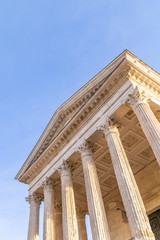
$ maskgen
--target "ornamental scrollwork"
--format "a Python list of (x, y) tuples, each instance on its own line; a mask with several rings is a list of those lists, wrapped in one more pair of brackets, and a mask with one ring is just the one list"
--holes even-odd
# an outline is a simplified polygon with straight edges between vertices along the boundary
[(54, 202), (54, 206), (55, 212), (58, 212), (56, 213), (60, 212), (61, 214), (62, 210), (62, 205), (61, 200), (60, 202), (57, 198)]
[(58, 169), (58, 171), (61, 176), (64, 175), (71, 175), (71, 172), (70, 165), (67, 161), (63, 161), (63, 163)]
[(83, 210), (79, 207), (76, 207), (76, 214), (78, 219), (85, 219), (85, 215), (87, 214), (87, 210)]
[(50, 179), (52, 178), (46, 177), (44, 181), (42, 182), (42, 186), (44, 189), (45, 190), (52, 190), (53, 188), (53, 181)]
[(129, 105), (134, 109), (141, 103), (147, 103), (147, 99), (146, 95), (144, 91), (140, 92), (140, 91), (137, 86), (136, 87), (133, 92), (133, 93), (128, 95), (128, 100), (127, 98), (126, 104)]
[(36, 203), (40, 205), (43, 198), (44, 197), (40, 194), (34, 193), (33, 194), (28, 196), (28, 197), (25, 198), (25, 200), (31, 204), (32, 203)]
[(115, 122), (115, 120), (113, 118), (107, 117), (105, 123), (104, 123), (96, 128), (98, 129), (96, 130), (103, 131), (106, 137), (109, 133), (117, 133), (115, 134), (119, 133), (119, 128), (120, 130), (121, 124), (117, 122)]
[(83, 155), (81, 156), (86, 155), (92, 155), (94, 151), (93, 149), (93, 145), (91, 144), (92, 143), (86, 140), (84, 140), (82, 144), (79, 146), (78, 151)]

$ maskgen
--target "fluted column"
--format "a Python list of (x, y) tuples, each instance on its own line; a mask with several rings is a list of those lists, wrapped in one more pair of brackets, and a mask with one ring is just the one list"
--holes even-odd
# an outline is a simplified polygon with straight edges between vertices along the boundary
[(79, 240), (87, 240), (87, 234), (85, 220), (86, 211), (81, 210), (83, 209), (78, 208), (76, 209), (77, 215), (78, 226)]
[(61, 178), (61, 182), (62, 200), (62, 205), (63, 223), (63, 240), (78, 240), (78, 231), (76, 215), (75, 203), (73, 185), (71, 176), (71, 172), (69, 166), (65, 161), (62, 166), (59, 169), (60, 174)]
[(83, 168), (85, 184), (89, 213), (90, 217), (92, 234), (93, 240), (110, 240), (109, 230), (103, 201), (98, 177), (95, 164), (94, 162), (93, 155), (91, 149), (87, 144), (85, 141), (84, 143), (80, 148), (81, 155)]
[(105, 131), (105, 135), (108, 145), (111, 156), (114, 169), (118, 184), (121, 195), (126, 212), (132, 233), (132, 236), (136, 238), (134, 239), (147, 240), (151, 240), (155, 239), (151, 229), (148, 217), (146, 213), (145, 207), (133, 174), (128, 160), (120, 139), (118, 130), (116, 126), (109, 120), (106, 125)]
[(55, 230), (54, 213), (54, 192), (53, 185), (52, 181), (48, 178), (45, 178), (47, 179), (43, 182), (44, 194), (44, 221), (43, 236), (43, 240), (55, 240)]
[(38, 240), (39, 238), (39, 211), (41, 200), (40, 202), (40, 197), (38, 195), (34, 194), (26, 198), (26, 202), (27, 200), (30, 204), (30, 212), (29, 223), (28, 234), (28, 238), (26, 239), (31, 240)]
[(156, 117), (152, 111), (148, 103), (147, 104), (147, 99), (144, 94), (144, 92), (140, 93), (140, 92), (137, 87), (132, 94), (130, 94), (128, 99), (127, 101), (133, 109), (145, 134), (147, 139), (150, 144), (155, 155), (160, 166), (160, 124)]
[(54, 205), (55, 207), (55, 222), (56, 236), (56, 240), (63, 240), (63, 235), (62, 220), (62, 206), (60, 202), (59, 201), (55, 201)]

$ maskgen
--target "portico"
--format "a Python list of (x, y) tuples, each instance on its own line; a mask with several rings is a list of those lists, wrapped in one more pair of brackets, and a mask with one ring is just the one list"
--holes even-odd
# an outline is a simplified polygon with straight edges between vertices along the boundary
[(70, 240), (87, 239), (85, 220), (85, 214), (89, 213), (93, 240), (128, 240), (132, 239), (141, 240), (151, 240), (156, 239), (147, 216), (160, 208), (160, 136), (160, 75), (129, 52), (125, 51), (105, 68), (63, 105), (57, 110), (37, 144), (16, 177), (19, 181), (29, 184), (29, 194), (30, 212), (28, 240), (38, 240), (39, 228), (39, 214), (40, 202), (44, 201), (44, 231), (43, 239), (48, 240)]

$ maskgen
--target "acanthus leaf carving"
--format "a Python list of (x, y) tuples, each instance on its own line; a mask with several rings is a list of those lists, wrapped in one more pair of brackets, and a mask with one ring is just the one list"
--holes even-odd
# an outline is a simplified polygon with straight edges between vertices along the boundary
[(40, 205), (43, 198), (43, 196), (42, 195), (37, 193), (33, 193), (33, 194), (28, 196), (28, 197), (25, 198), (26, 201), (29, 202), (30, 205), (32, 202), (36, 203)]
[(54, 208), (56, 213), (61, 213), (62, 211), (62, 205), (61, 200), (60, 202), (57, 198), (54, 202)]
[(52, 190), (54, 187), (54, 183), (52, 179), (48, 177), (47, 176), (43, 182), (42, 181), (42, 186), (44, 189), (45, 190)]
[(64, 159), (62, 164), (58, 169), (58, 171), (61, 176), (67, 175), (71, 175), (71, 172), (70, 165), (66, 160), (65, 162)]
[(85, 215), (87, 214), (87, 210), (84, 210), (79, 207), (76, 207), (76, 214), (78, 219), (85, 219)]
[(128, 100), (127, 98), (126, 104), (129, 105), (134, 109), (140, 104), (143, 103), (147, 103), (148, 98), (147, 97), (144, 91), (142, 93), (137, 86), (136, 87), (133, 92), (133, 93), (128, 95)]
[(83, 155), (81, 156), (86, 155), (92, 155), (93, 153), (93, 147), (89, 141), (85, 140), (83, 142), (78, 149), (79, 149), (79, 152)]
[(109, 117), (107, 117), (106, 121), (104, 121), (106, 122), (97, 127), (97, 130), (102, 131), (103, 131), (106, 136), (111, 132), (113, 132), (117, 134), (119, 134), (119, 130), (121, 126), (121, 124), (114, 120), (116, 119)]

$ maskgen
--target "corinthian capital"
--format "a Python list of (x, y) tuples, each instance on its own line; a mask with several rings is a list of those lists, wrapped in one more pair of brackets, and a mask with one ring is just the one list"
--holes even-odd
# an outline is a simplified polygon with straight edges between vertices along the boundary
[(56, 199), (54, 202), (54, 204), (55, 212), (58, 213), (60, 212), (61, 214), (62, 210), (62, 203), (58, 200)]
[(105, 136), (106, 136), (110, 133), (114, 133), (119, 135), (119, 130), (117, 129), (121, 126), (119, 124), (115, 123), (113, 119), (107, 118), (105, 128)]
[(109, 133), (114, 133), (119, 134), (118, 127), (119, 129), (120, 125), (121, 124), (115, 123), (115, 121), (109, 117), (107, 117), (106, 122), (102, 125), (98, 127), (97, 126), (97, 130), (103, 131), (106, 137)]
[(81, 208), (77, 207), (76, 208), (76, 212), (78, 220), (79, 219), (83, 219), (84, 221), (85, 218), (86, 213), (87, 215), (87, 210), (82, 210)]
[(133, 92), (133, 93), (128, 95), (128, 99), (127, 99), (126, 103), (132, 107), (134, 110), (139, 104), (143, 103), (147, 103), (147, 98), (143, 90), (143, 92), (139, 92), (141, 91), (137, 88), (139, 87), (136, 87)]
[(24, 199), (31, 204), (32, 203), (36, 203), (40, 205), (42, 200), (42, 195), (35, 193), (31, 194), (33, 195), (30, 195)]
[(79, 148), (80, 153), (81, 151), (82, 156), (85, 155), (92, 155), (93, 154), (93, 150), (91, 144), (86, 140), (85, 139), (83, 143)]
[(42, 183), (42, 187), (45, 189), (43, 190), (52, 190), (53, 188), (53, 183), (51, 179), (47, 177), (46, 178)]
[(63, 161), (63, 164), (58, 168), (58, 172), (59, 172), (61, 176), (67, 175), (71, 175), (71, 171), (69, 163), (65, 161)]

